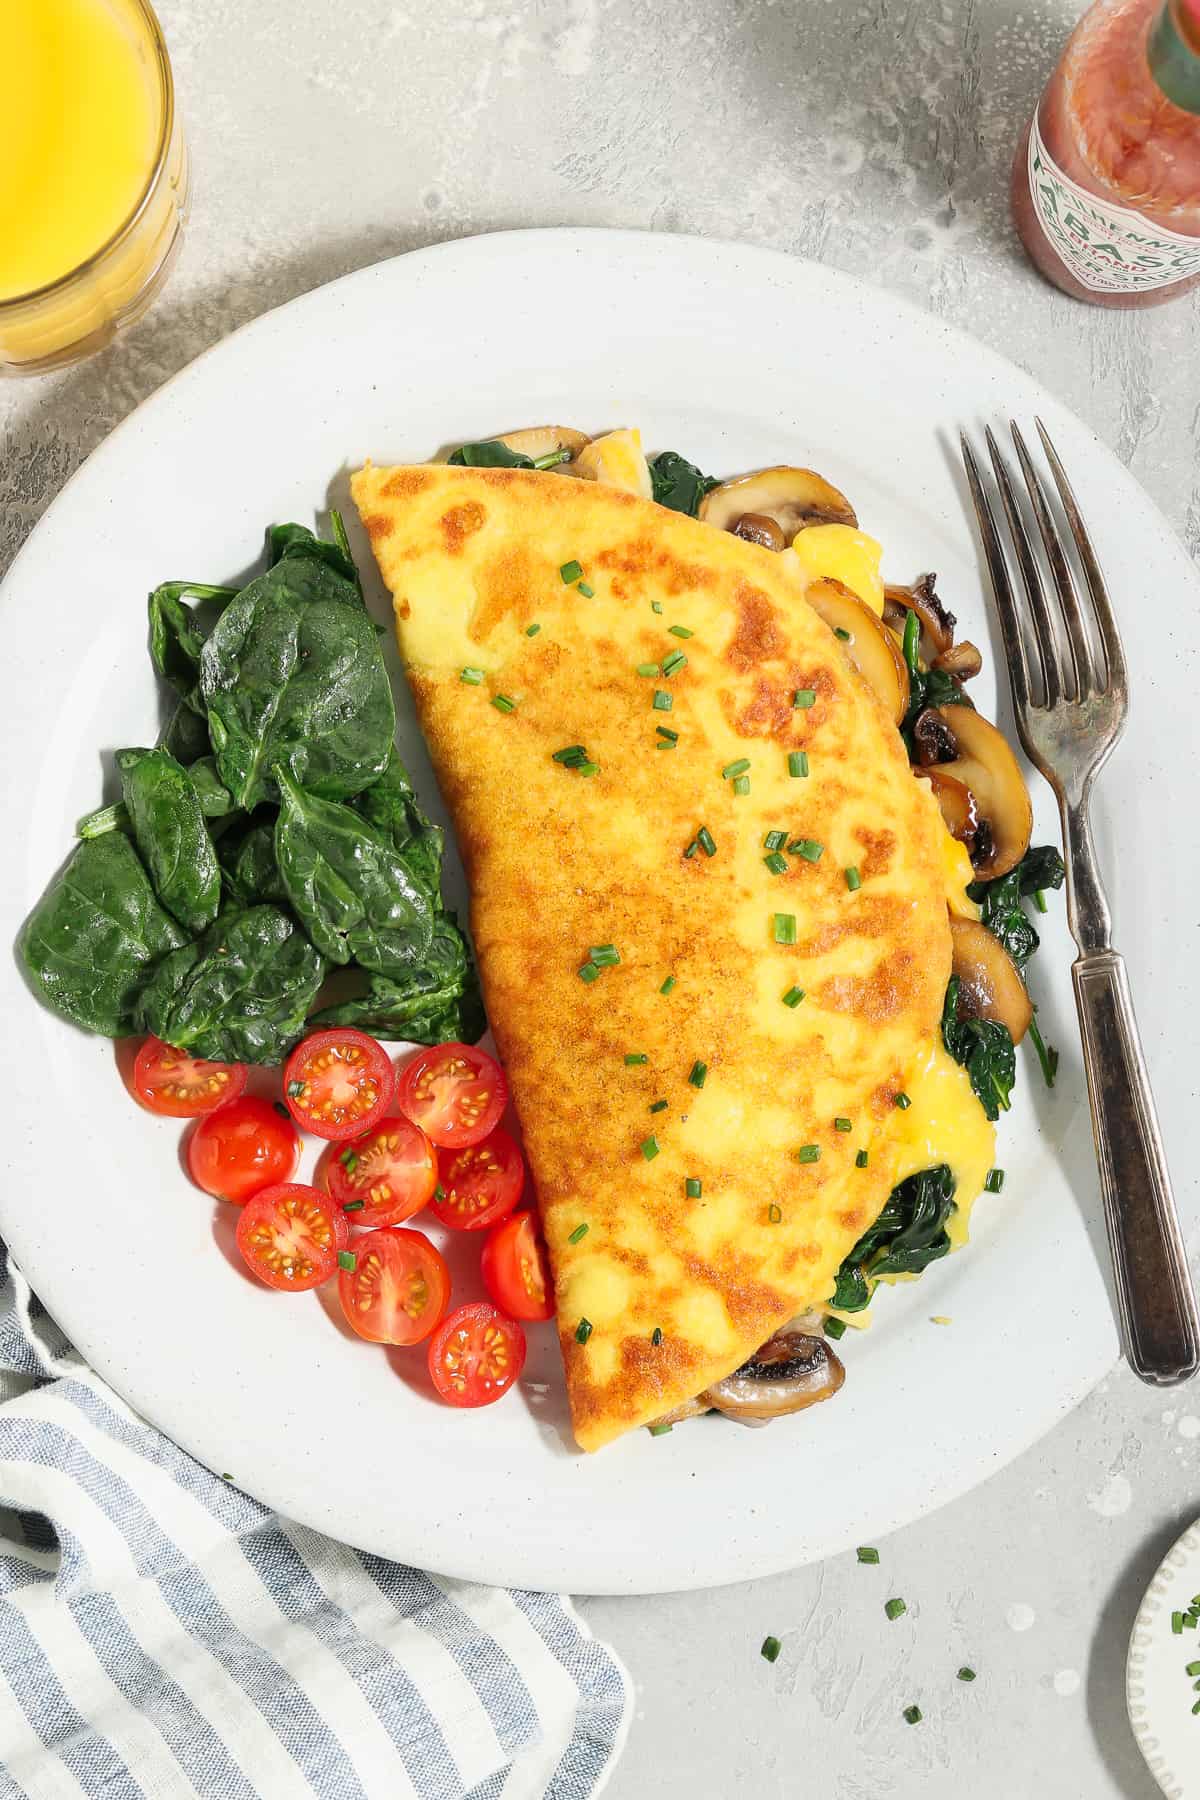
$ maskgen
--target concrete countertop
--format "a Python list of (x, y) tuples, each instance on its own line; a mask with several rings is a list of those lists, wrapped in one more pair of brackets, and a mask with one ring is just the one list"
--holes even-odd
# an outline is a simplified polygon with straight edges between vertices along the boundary
[[(0, 387), (0, 574), (62, 482), (116, 423), (173, 372), (244, 321), (342, 272), (433, 241), (524, 224), (622, 225), (747, 239), (816, 259), (890, 287), (972, 331), (1044, 380), (1129, 464), (1195, 555), (1200, 554), (1200, 409), (1196, 375), (1200, 295), (1141, 314), (1082, 309), (1041, 284), (1022, 259), (1006, 222), (1010, 152), (1077, 9), (1069, 0), (699, 0), (681, 8), (617, 0), (330, 0), (160, 0), (194, 159), (195, 207), (182, 261), (158, 306), (121, 345), (74, 372)], [(1151, 1800), (1156, 1791), (1124, 1722), (1123, 1665), (1130, 1622), (1144, 1586), (1165, 1548), (1200, 1509), (1200, 1391), (1153, 1394), (1120, 1371), (1047, 1439), (972, 1495), (882, 1544), (883, 1574), (846, 1558), (770, 1581), (668, 1599), (588, 1600), (581, 1610), (624, 1656), (638, 1687), (633, 1737), (608, 1791), (613, 1800), (868, 1799), (957, 1800), (967, 1786), (982, 1800)], [(882, 1618), (883, 1590), (907, 1598), (908, 1617), (892, 1626)], [(1196, 1186), (1177, 1170), (1190, 1225), (1196, 1225)], [(757, 1654), (767, 1632), (784, 1639), (774, 1667)], [(917, 1729), (898, 1716), (915, 1699), (926, 1715)], [(979, 1671), (973, 1686), (953, 1679), (963, 1662)], [(868, 1444), (855, 1479), (875, 1479)]]

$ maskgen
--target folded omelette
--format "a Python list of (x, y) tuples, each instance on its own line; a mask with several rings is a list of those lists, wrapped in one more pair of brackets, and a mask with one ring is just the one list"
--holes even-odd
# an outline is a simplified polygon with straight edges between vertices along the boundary
[(783, 1324), (830, 1299), (839, 1265), (888, 1199), (909, 1081), (930, 1061), (951, 966), (939, 818), (926, 784), (914, 781), (896, 728), (804, 595), (804, 581), (789, 560), (613, 488), (552, 473), (426, 465), (360, 470), (352, 492), (394, 602), (400, 652), (470, 881), (471, 918), (486, 1006), (520, 1119), (554, 1273), (558, 1321), (575, 1434), (585, 1450), (659, 1418), (740, 1366)]

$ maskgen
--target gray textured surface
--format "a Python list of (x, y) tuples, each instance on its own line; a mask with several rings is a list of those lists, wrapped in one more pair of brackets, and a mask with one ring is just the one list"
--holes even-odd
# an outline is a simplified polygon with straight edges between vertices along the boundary
[[(1020, 259), (1008, 230), (1005, 194), (1010, 150), (1075, 11), (1071, 3), (994, 0), (694, 0), (678, 9), (630, 0), (207, 0), (161, 0), (197, 172), (193, 221), (181, 265), (158, 307), (124, 343), (81, 370), (0, 388), (0, 573), (63, 481), (115, 423), (175, 370), (243, 321), (342, 272), (409, 248), (471, 232), (528, 224), (614, 224), (746, 238), (827, 262), (889, 286), (963, 325), (1037, 374), (1118, 451), (1200, 556), (1200, 409), (1195, 376), (1200, 297), (1136, 315), (1081, 309), (1042, 286)], [(637, 1720), (612, 1800), (719, 1800), (744, 1792), (762, 1800), (957, 1799), (968, 1785), (983, 1800), (1148, 1800), (1156, 1792), (1124, 1724), (1122, 1662), (1134, 1607), (1163, 1549), (1200, 1508), (1200, 1393), (1152, 1395), (1121, 1372), (1042, 1444), (971, 1497), (886, 1542), (879, 1570), (846, 1559), (770, 1582), (666, 1600), (587, 1601), (583, 1611), (623, 1652), (638, 1685)], [(909, 1600), (908, 1618), (888, 1625), (881, 1602), (897, 1592)], [(785, 1639), (774, 1668), (757, 1656), (766, 1632)], [(915, 1698), (927, 1717), (913, 1730), (898, 1715)], [(980, 1672), (970, 1688), (952, 1678), (964, 1660)], [(864, 1443), (860, 1479), (873, 1480), (871, 1447)]]

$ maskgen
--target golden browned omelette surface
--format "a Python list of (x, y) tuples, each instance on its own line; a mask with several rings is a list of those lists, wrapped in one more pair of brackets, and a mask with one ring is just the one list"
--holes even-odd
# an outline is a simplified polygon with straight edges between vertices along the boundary
[[(910, 772), (897, 732), (779, 558), (723, 532), (593, 482), (524, 471), (368, 466), (354, 477), (353, 494), (394, 602), (401, 653), (470, 880), (472, 924), (488, 1011), (523, 1129), (554, 1270), (560, 1334), (577, 1441), (588, 1450), (655, 1418), (737, 1367), (784, 1321), (830, 1296), (839, 1264), (888, 1197), (897, 1096), (934, 1039), (951, 965), (935, 806)], [(770, 831), (821, 847), (818, 861), (784, 849), (785, 873), (766, 866)], [(613, 945), (621, 958), (589, 982), (579, 976), (593, 946)], [(554, 751), (584, 745), (594, 776), (554, 761)], [(725, 770), (745, 758), (748, 793)], [(703, 826), (715, 848), (686, 854)]]

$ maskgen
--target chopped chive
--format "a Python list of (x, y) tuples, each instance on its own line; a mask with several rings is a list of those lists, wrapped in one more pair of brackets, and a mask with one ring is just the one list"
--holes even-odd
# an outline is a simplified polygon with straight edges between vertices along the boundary
[(912, 1103), (910, 1097), (905, 1093), (901, 1091), (896, 1093), (893, 1097), (893, 1104), (902, 1111), (910, 1108)]
[(702, 1181), (697, 1178), (685, 1178), (685, 1196), (690, 1199), (699, 1199), (702, 1194)]
[(782, 849), (786, 842), (786, 832), (774, 830), (767, 833), (763, 841), (763, 847), (769, 851), (776, 851)]
[(599, 967), (616, 966), (621, 962), (620, 953), (614, 944), (603, 944), (589, 947), (589, 955), (592, 961)]
[(342, 1210), (347, 1213), (364, 1209), (365, 1205), (365, 1201), (361, 1199), (356, 1199), (344, 1203)]
[(339, 1268), (352, 1273), (356, 1268), (356, 1256), (354, 1252), (346, 1250), (338, 1251), (337, 1259)]
[(857, 868), (852, 866), (844, 869), (844, 876), (847, 889), (852, 892), (857, 891), (861, 886), (861, 877)]
[(796, 1154), (796, 1160), (801, 1163), (806, 1164), (819, 1162), (821, 1155), (821, 1147), (817, 1144), (807, 1144), (800, 1147)]
[(903, 654), (910, 676), (915, 676), (918, 672), (918, 651), (921, 625), (920, 620), (915, 610), (910, 609), (905, 619), (902, 642)]
[(878, 1565), (880, 1561), (879, 1550), (874, 1547), (864, 1546), (858, 1548), (856, 1552), (858, 1563), (866, 1565)]
[(820, 860), (824, 850), (824, 846), (820, 841), (802, 838), (791, 841), (787, 847), (790, 854), (799, 856), (809, 862), (814, 864)]
[(563, 463), (572, 460), (572, 454), (570, 450), (562, 448), (547, 453), (533, 460), (533, 468), (544, 471), (551, 469)]
[(660, 751), (669, 751), (674, 750), (677, 746), (677, 739), (663, 740), (656, 743), (655, 748)]
[(652, 701), (653, 710), (666, 711), (671, 711), (673, 706), (673, 698), (670, 693), (660, 689), (656, 689)]
[(530, 638), (535, 637), (540, 632), (541, 628), (540, 623), (534, 622), (527, 627), (525, 631), (525, 635)]
[(787, 763), (789, 775), (794, 778), (807, 777), (809, 773), (808, 756), (806, 751), (793, 751), (788, 754)]
[(846, 1329), (845, 1322), (838, 1318), (829, 1315), (824, 1322), (824, 1332), (827, 1337), (834, 1340), (839, 1340), (844, 1336)]
[(660, 1147), (655, 1136), (652, 1134), (641, 1143), (640, 1149), (645, 1160), (652, 1161), (659, 1155)]
[(762, 859), (768, 870), (777, 875), (786, 873), (788, 866), (786, 858), (778, 852), (773, 852)]
[(656, 1437), (668, 1434), (672, 1431), (673, 1427), (671, 1423), (658, 1423), (648, 1427), (649, 1436)]
[(853, 640), (851, 632), (841, 627), (835, 627), (834, 630), (836, 637), (843, 641), (849, 642)]
[(658, 601), (651, 601), (651, 610), (656, 614), (661, 615), (663, 611), (662, 603)]
[(816, 697), (815, 690), (811, 688), (797, 689), (793, 695), (792, 704), (794, 709), (808, 710), (814, 706)]
[(998, 1168), (994, 1168), (989, 1171), (984, 1183), (984, 1190), (991, 1193), (998, 1193), (1002, 1191), (1005, 1178), (1005, 1170)]
[(913, 1704), (904, 1709), (902, 1716), (909, 1725), (914, 1725), (922, 1721), (923, 1715), (919, 1706)]
[(661, 985), (659, 991), (661, 995), (669, 995), (673, 990), (677, 984), (677, 980), (673, 975), (667, 977)]
[(767, 1636), (760, 1647), (760, 1655), (771, 1664), (777, 1660), (781, 1650), (781, 1642), (777, 1637)]
[(976, 1673), (970, 1666), (963, 1666), (957, 1672), (956, 1679), (962, 1682), (972, 1682), (977, 1678)]
[(714, 839), (706, 826), (702, 826), (697, 835), (697, 841), (707, 857), (715, 856), (717, 847)]
[(635, 672), (642, 677), (657, 677), (660, 672), (660, 664), (652, 662), (644, 662), (637, 665)]
[(1193, 1716), (1200, 1714), (1200, 1700), (1197, 1700), (1192, 1706), (1191, 1711)]
[(594, 597), (595, 591), (593, 587), (586, 582), (581, 580), (578, 584), (577, 591), (582, 597), (589, 598)]
[(581, 1317), (575, 1331), (575, 1341), (581, 1345), (585, 1345), (591, 1335), (594, 1328), (590, 1320), (585, 1317)]
[(683, 651), (674, 651), (662, 662), (662, 674), (668, 678), (674, 675), (680, 669), (687, 665), (688, 659)]
[(1059, 1057), (1058, 1049), (1044, 1042), (1038, 1024), (1035, 1007), (1034, 1016), (1029, 1022), (1028, 1033), (1039, 1058), (1045, 1083), (1049, 1089), (1054, 1086)]
[(861, 1149), (856, 1153), (855, 1162), (856, 1168), (862, 1169), (867, 1167), (869, 1158), (867, 1150)]
[(679, 733), (673, 730), (660, 725), (656, 727), (656, 734), (673, 745), (678, 741)]
[(485, 678), (485, 672), (481, 669), (473, 667), (464, 667), (460, 673), (460, 681), (469, 685), (481, 685)]
[(773, 916), (773, 933), (774, 941), (778, 944), (791, 946), (795, 945), (797, 939), (795, 915), (777, 912)]
[(732, 784), (732, 789), (735, 796), (743, 797), (750, 792), (750, 776), (742, 775), (735, 778)]
[(509, 714), (515, 710), (517, 703), (510, 696), (500, 693), (491, 696), (491, 704), (502, 713)]
[(783, 1004), (793, 1009), (805, 998), (805, 990), (797, 986), (792, 986), (782, 997)]
[(305, 1089), (305, 1082), (294, 1080), (287, 1084), (286, 1092), (289, 1097), (296, 1098), (302, 1095)]
[(769, 1223), (776, 1225), (782, 1222), (782, 1210), (777, 1204), (773, 1203), (769, 1206), (768, 1213), (768, 1219)]
[(834, 1130), (840, 1133), (849, 1133), (852, 1129), (852, 1121), (848, 1118), (837, 1116), (834, 1120)]
[(752, 767), (748, 758), (740, 758), (726, 765), (721, 772), (723, 779), (731, 779), (748, 771)]
[(1046, 914), (1048, 910), (1045, 894), (1043, 890), (1039, 889), (1034, 892), (1034, 901), (1036, 908), (1039, 913)]
[(893, 1622), (907, 1612), (906, 1602), (901, 1597), (890, 1598), (885, 1604), (884, 1609), (887, 1619)]
[(644, 1053), (626, 1053), (624, 1057), (624, 1062), (627, 1067), (630, 1066), (643, 1065), (648, 1063), (648, 1055)]
[(649, 1110), (651, 1114), (656, 1114), (667, 1109), (669, 1102), (665, 1098), (658, 1100), (650, 1105)]
[(552, 758), (556, 762), (568, 767), (576, 767), (587, 759), (586, 747), (581, 744), (574, 744), (563, 748), (553, 753)]
[(569, 1235), (568, 1242), (574, 1245), (580, 1242), (587, 1234), (589, 1230), (589, 1224), (585, 1222), (578, 1225)]
[(583, 572), (581, 564), (576, 560), (571, 560), (561, 565), (559, 571), (560, 577), (564, 584), (571, 584), (579, 580), (582, 576)]
[(601, 972), (599, 967), (593, 962), (587, 961), (577, 971), (579, 978), (586, 983), (589, 984), (597, 980)]
[(708, 1071), (707, 1063), (697, 1060), (693, 1065), (688, 1077), (689, 1084), (700, 1090), (704, 1087)]
[(599, 765), (590, 761), (586, 761), (577, 765), (577, 771), (580, 776), (586, 778), (591, 777), (599, 773)]
[(444, 1188), (440, 1182), (435, 1186), (435, 1198), (443, 1201), (446, 1197)]
[(663, 1333), (661, 1327), (655, 1327), (651, 1335), (651, 1342), (652, 1346), (657, 1347), (663, 1342)]
[(685, 859), (691, 859), (695, 857), (699, 848), (698, 840), (693, 839), (685, 849), (684, 854)]
[(1185, 1671), (1186, 1674), (1193, 1677), (1200, 1676), (1200, 1660), (1187, 1665)]
[(694, 632), (689, 628), (679, 625), (673, 625), (667, 629), (670, 634), (682, 639), (688, 639), (694, 636)]
[(356, 1166), (358, 1159), (357, 1155), (352, 1148), (347, 1147), (338, 1157), (338, 1161), (351, 1173)]

